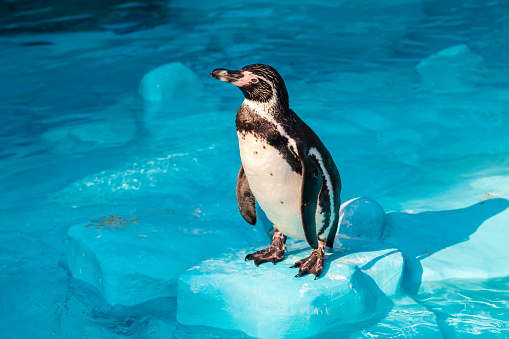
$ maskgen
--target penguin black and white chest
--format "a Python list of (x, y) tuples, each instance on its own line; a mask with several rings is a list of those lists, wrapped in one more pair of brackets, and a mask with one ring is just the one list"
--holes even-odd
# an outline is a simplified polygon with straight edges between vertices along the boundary
[[(214, 70), (211, 75), (219, 80), (232, 83), (241, 89), (245, 98), (237, 113), (236, 124), (242, 166), (239, 171), (237, 186), (237, 198), (240, 211), (245, 220), (252, 224), (256, 223), (256, 213), (255, 202), (256, 200), (274, 226), (275, 237), (279, 237), (283, 247), (287, 236), (293, 238), (307, 241), (312, 248), (318, 249), (320, 244), (332, 247), (338, 226), (341, 183), (338, 171), (330, 154), (318, 137), (289, 107), (288, 94), (283, 80), (275, 69), (267, 65), (256, 64), (245, 67), (238, 71), (219, 69)], [(270, 255), (260, 256), (258, 263), (268, 261), (277, 262), (274, 258), (265, 261)]]

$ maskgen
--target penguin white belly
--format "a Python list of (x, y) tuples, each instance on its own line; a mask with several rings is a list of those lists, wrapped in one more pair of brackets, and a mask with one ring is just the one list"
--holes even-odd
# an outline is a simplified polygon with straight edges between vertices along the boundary
[[(265, 140), (257, 138), (251, 133), (242, 134), (238, 133), (239, 141), (240, 154), (245, 173), (251, 190), (260, 206), (274, 226), (284, 234), (295, 239), (305, 240), (300, 211), (300, 201), (302, 176), (294, 171), (277, 149), (269, 145)], [(321, 213), (316, 213), (317, 221), (322, 220)]]

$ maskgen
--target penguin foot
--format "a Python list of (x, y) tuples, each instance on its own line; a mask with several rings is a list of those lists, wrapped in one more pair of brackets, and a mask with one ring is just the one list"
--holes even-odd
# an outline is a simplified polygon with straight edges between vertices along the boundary
[(269, 262), (275, 263), (284, 260), (284, 250), (271, 247), (268, 248), (245, 256), (245, 260), (254, 260), (254, 264), (257, 266), (262, 263)]
[(272, 242), (269, 248), (265, 249), (246, 255), (245, 261), (249, 260), (253, 260), (255, 265), (259, 267), (259, 264), (267, 262), (272, 262), (275, 266), (276, 262), (284, 260), (284, 252), (286, 249), (285, 241), (286, 243), (286, 236), (279, 231), (275, 230)]
[(318, 249), (312, 250), (310, 256), (297, 262), (289, 268), (299, 268), (299, 271), (295, 277), (303, 276), (309, 274), (315, 274), (315, 281), (319, 277), (323, 269), (324, 265), (324, 255), (325, 243), (320, 241)]

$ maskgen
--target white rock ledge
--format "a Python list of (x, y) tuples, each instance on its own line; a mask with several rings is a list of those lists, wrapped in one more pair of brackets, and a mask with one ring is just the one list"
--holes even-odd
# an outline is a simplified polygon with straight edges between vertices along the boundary
[(76, 225), (67, 230), (70, 241), (70, 252), (68, 256), (68, 266), (73, 277), (89, 283), (97, 288), (101, 292), (108, 303), (113, 304), (132, 305), (141, 303), (154, 298), (175, 296), (179, 275), (190, 267), (212, 256), (222, 253), (229, 247), (247, 247), (267, 240), (266, 234), (241, 227), (235, 224), (220, 220), (207, 222), (208, 228), (200, 229), (195, 226), (186, 226), (183, 220), (172, 223), (164, 222), (168, 219), (155, 219), (151, 222), (143, 221), (136, 224), (137, 219), (116, 219), (112, 220), (106, 219), (101, 226), (93, 225), (86, 227), (82, 225)]
[(326, 265), (320, 278), (315, 281), (313, 275), (296, 278), (297, 269), (288, 268), (295, 262), (309, 255), (311, 249), (305, 242), (297, 242), (290, 246), (285, 260), (276, 265), (266, 263), (256, 267), (252, 261), (244, 262), (245, 255), (259, 249), (250, 249), (224, 255), (204, 261), (181, 275), (178, 284), (178, 305), (177, 320), (183, 325), (201, 325), (240, 330), (251, 336), (266, 338), (302, 338), (323, 333), (339, 324), (356, 323), (367, 319), (384, 308), (390, 308), (392, 304), (388, 296), (399, 293), (404, 263), (401, 253), (383, 243), (341, 239), (341, 247), (326, 255)]

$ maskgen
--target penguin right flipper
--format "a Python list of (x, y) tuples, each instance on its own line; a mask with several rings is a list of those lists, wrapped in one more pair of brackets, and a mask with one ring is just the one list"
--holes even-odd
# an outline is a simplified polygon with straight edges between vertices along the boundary
[(304, 232), (307, 242), (312, 248), (317, 249), (318, 247), (318, 242), (315, 218), (318, 198), (322, 185), (322, 176), (318, 166), (317, 166), (312, 157), (305, 155), (300, 155), (300, 157), (302, 168), (301, 202), (301, 218)]
[(242, 165), (241, 166), (238, 174), (236, 191), (238, 207), (241, 214), (246, 221), (251, 225), (255, 225), (257, 220), (255, 198), (251, 190), (250, 189), (249, 184), (245, 175), (244, 169)]

